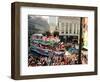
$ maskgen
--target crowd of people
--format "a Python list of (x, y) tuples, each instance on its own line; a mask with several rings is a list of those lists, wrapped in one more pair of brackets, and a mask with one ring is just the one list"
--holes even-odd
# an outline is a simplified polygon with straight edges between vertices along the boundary
[(32, 55), (29, 55), (28, 60), (28, 66), (50, 66), (61, 65), (65, 65), (69, 64), (76, 63), (75, 60), (76, 62), (76, 58), (75, 58), (73, 54), (73, 56), (72, 60), (73, 58), (73, 62), (70, 61), (67, 56), (60, 56), (54, 55), (51, 57), (43, 57), (45, 56), (36, 57)]
[[(31, 54), (29, 54), (28, 59), (28, 66), (50, 66), (63, 65), (71, 65), (78, 64), (78, 55), (75, 53), (74, 53), (70, 55), (54, 55), (51, 57), (39, 56), (35, 56)], [(81, 56), (81, 60), (82, 64), (87, 64), (87, 56), (82, 54)]]
[[(81, 54), (81, 59), (79, 56), (79, 45), (76, 43), (72, 43), (74, 42), (68, 43), (69, 42), (65, 43), (60, 41), (59, 34), (58, 36), (56, 32), (55, 31), (54, 35), (48, 35), (49, 33), (46, 34), (49, 36), (45, 36), (33, 34), (31, 39), (29, 52), (28, 57), (28, 66), (49, 66), (64, 65), (68, 65), (81, 64), (79, 63), (83, 64), (87, 64), (89, 62), (87, 62), (88, 60), (87, 55), (87, 51), (85, 51), (83, 50)], [(33, 55), (35, 54), (31, 52), (34, 52), (38, 54), (40, 55)], [(86, 52), (85, 54), (83, 53)]]

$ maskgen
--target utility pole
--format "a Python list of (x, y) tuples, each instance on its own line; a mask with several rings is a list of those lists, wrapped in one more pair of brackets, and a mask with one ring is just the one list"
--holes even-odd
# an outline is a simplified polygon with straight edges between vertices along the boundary
[(82, 44), (82, 16), (80, 19), (80, 34), (79, 38), (80, 36), (79, 43), (79, 53), (78, 60), (78, 64), (82, 64), (81, 60), (81, 56)]

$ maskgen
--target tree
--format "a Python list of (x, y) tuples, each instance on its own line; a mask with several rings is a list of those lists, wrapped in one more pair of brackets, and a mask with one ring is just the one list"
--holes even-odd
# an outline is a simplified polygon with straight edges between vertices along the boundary
[(54, 37), (59, 37), (59, 32), (58, 31), (54, 31), (53, 34)]
[(46, 31), (47, 38), (48, 37), (52, 34), (48, 31)]
[(43, 36), (46, 36), (46, 33), (42, 33)]

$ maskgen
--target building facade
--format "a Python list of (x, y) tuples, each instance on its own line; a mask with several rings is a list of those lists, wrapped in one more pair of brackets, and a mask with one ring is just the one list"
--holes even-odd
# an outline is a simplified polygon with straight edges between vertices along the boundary
[(61, 38), (65, 40), (64, 41), (70, 42), (75, 41), (78, 43), (79, 43), (80, 27), (80, 17), (71, 17), (67, 16), (69, 17), (58, 17), (58, 25), (56, 29), (58, 30)]

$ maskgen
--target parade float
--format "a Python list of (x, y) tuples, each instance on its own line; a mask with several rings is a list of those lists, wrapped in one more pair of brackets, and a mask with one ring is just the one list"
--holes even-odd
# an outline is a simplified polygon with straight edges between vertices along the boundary
[(65, 51), (64, 52), (64, 47), (63, 43), (60, 43), (60, 39), (56, 37), (51, 36), (49, 37), (43, 36), (40, 34), (36, 34), (32, 35), (32, 36), (30, 40), (30, 51), (37, 54), (39, 56), (48, 56), (46, 57), (51, 56), (54, 54), (57, 55), (64, 55)]

